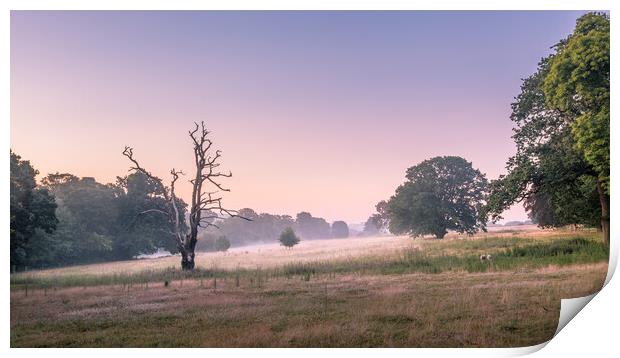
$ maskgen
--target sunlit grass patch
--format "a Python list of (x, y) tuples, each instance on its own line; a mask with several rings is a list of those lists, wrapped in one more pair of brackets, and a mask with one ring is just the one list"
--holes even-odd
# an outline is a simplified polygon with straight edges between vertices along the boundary
[[(200, 286), (204, 286), (202, 280), (212, 280), (205, 285), (217, 287), (217, 279), (227, 279), (234, 280), (237, 287), (243, 283), (259, 287), (267, 280), (273, 277), (295, 277), (304, 281), (310, 281), (317, 275), (322, 276), (340, 274), (381, 274), (385, 275), (411, 273), (424, 273), (435, 274), (445, 272), (482, 272), (544, 267), (551, 265), (559, 266), (576, 263), (590, 263), (608, 260), (608, 247), (600, 240), (591, 236), (544, 239), (509, 237), (489, 237), (473, 240), (456, 240), (436, 241), (403, 249), (392, 254), (375, 256), (371, 255), (327, 260), (290, 262), (277, 267), (250, 269), (246, 268), (224, 269), (213, 268), (209, 269), (199, 268), (193, 271), (185, 272), (173, 267), (162, 269), (152, 269), (134, 272), (106, 274), (76, 274), (40, 275), (19, 274), (11, 276), (11, 286), (15, 288), (30, 285), (38, 288), (107, 285), (121, 285), (125, 286), (142, 285), (152, 282), (178, 282), (182, 284), (184, 280), (200, 280)], [(492, 261), (480, 261), (480, 254), (492, 254)]]

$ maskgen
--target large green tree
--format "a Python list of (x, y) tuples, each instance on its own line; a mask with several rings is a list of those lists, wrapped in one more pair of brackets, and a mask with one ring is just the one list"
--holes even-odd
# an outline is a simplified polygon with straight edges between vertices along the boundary
[(572, 224), (592, 226), (600, 224), (600, 213), (596, 183), (592, 179), (595, 173), (575, 146), (575, 140), (570, 128), (571, 117), (561, 111), (548, 108), (542, 85), (549, 68), (549, 58), (544, 58), (539, 64), (537, 72), (523, 81), (520, 93), (513, 104), (510, 118), (515, 124), (513, 138), (517, 147), (517, 153), (507, 161), (508, 174), (491, 183), (491, 193), (487, 209), (494, 222), (501, 218), (501, 213), (515, 203), (523, 203), (531, 219), (542, 227), (556, 227)]
[[(608, 203), (609, 197), (605, 192), (605, 175), (585, 154), (583, 147), (579, 145), (579, 137), (577, 128), (581, 112), (568, 106), (569, 101), (560, 106), (557, 98), (549, 99), (572, 91), (574, 100), (582, 96), (574, 90), (586, 88), (580, 85), (567, 86), (570, 79), (564, 78), (559, 81), (558, 66), (567, 63), (569, 54), (564, 50), (571, 41), (572, 36), (555, 46), (557, 52), (540, 61), (536, 73), (523, 80), (520, 93), (512, 105), (512, 113), (510, 118), (515, 124), (513, 138), (517, 147), (517, 153), (507, 161), (508, 174), (491, 183), (491, 193), (487, 210), (495, 222), (501, 218), (501, 213), (515, 203), (522, 202), (531, 218), (542, 227), (555, 227), (574, 224), (605, 227), (608, 217), (605, 213), (604, 205)], [(587, 32), (585, 28), (598, 28), (586, 24), (609, 21), (603, 15), (589, 14), (579, 19), (576, 33)], [(609, 142), (608, 121), (607, 117), (607, 138), (601, 138), (601, 142)], [(595, 43), (591, 41), (592, 51), (597, 52)], [(602, 137), (606, 137), (604, 127)], [(608, 184), (608, 170), (606, 175)]]
[(387, 212), (389, 219), (389, 230), (396, 234), (408, 234), (414, 237), (429, 234), (434, 235), (438, 238), (443, 238), (449, 230), (464, 233), (472, 234), (479, 230), (485, 230), (486, 219), (483, 215), (482, 210), (486, 199), (488, 183), (484, 175), (463, 158), (454, 156), (443, 156), (426, 160), (419, 164), (408, 169), (406, 175), (407, 181), (396, 189), (395, 195), (391, 197), (387, 204)]
[(31, 241), (38, 229), (50, 233), (56, 228), (57, 220), (55, 213), (56, 205), (54, 198), (46, 189), (38, 186), (34, 177), (39, 173), (27, 160), (23, 160), (11, 150), (10, 155), (10, 263), (12, 268), (21, 269), (33, 261), (33, 245)]
[(609, 241), (610, 150), (610, 23), (607, 14), (590, 13), (578, 18), (574, 33), (556, 46), (556, 54), (551, 58), (549, 71), (544, 81), (544, 91), (549, 107), (569, 114), (572, 120), (570, 124), (578, 149), (582, 152), (586, 161), (591, 165), (597, 176), (597, 183), (602, 213), (602, 227), (606, 240)]

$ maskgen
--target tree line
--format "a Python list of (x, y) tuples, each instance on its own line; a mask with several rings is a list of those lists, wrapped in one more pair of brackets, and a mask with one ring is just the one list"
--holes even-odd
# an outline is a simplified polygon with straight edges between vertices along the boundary
[[(179, 252), (176, 243), (170, 239), (172, 226), (168, 219), (158, 212), (166, 210), (167, 203), (163, 195), (164, 188), (155, 180), (139, 171), (117, 178), (114, 184), (101, 184), (91, 177), (80, 177), (67, 173), (48, 174), (37, 184), (35, 177), (39, 173), (30, 163), (11, 151), (10, 189), (11, 213), (11, 268), (17, 270), (130, 259), (140, 254), (150, 254), (162, 249), (175, 254)], [(349, 236), (349, 226), (343, 221), (335, 221), (330, 225), (325, 219), (313, 216), (307, 212), (301, 212), (294, 218), (287, 215), (258, 214), (252, 209), (246, 208), (238, 211), (238, 216), (211, 219), (212, 225), (199, 232), (196, 249), (204, 251), (225, 251), (230, 245), (239, 246), (271, 242), (276, 242), (283, 231), (290, 227), (304, 239), (345, 238)], [(177, 197), (179, 217), (188, 217), (188, 205)], [(187, 224), (180, 229), (187, 232)]]
[(10, 195), (11, 213), (11, 266), (14, 271), (30, 267), (44, 267), (129, 259), (139, 254), (152, 253), (161, 248), (176, 253), (175, 247), (168, 238), (169, 224), (163, 217), (152, 215), (138, 215), (147, 210), (161, 209), (165, 204), (158, 195), (159, 188), (142, 173), (134, 173), (118, 178), (114, 184), (102, 184), (90, 177), (81, 178), (67, 173), (48, 174), (37, 186), (35, 177), (38, 173), (28, 161), (11, 151), (11, 191)]
[(250, 221), (234, 217), (220, 219), (214, 222), (215, 225), (205, 229), (199, 235), (197, 250), (202, 251), (218, 251), (216, 245), (219, 238), (223, 236), (230, 241), (231, 246), (242, 246), (254, 244), (272, 243), (276, 242), (283, 231), (290, 228), (304, 240), (339, 238), (347, 238), (350, 234), (348, 224), (343, 221), (334, 221), (331, 225), (324, 218), (316, 217), (307, 212), (299, 212), (294, 219), (291, 215), (278, 215), (266, 213), (259, 213), (249, 208), (239, 209), (239, 214)]

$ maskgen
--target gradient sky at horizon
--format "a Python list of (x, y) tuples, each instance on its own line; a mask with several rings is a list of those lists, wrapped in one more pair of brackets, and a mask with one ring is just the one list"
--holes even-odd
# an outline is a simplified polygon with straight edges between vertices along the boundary
[[(120, 154), (126, 144), (132, 146), (142, 165), (167, 181), (171, 167), (192, 172), (193, 157), (187, 131), (194, 121), (205, 120), (216, 146), (223, 151), (222, 167), (234, 173), (225, 184), (233, 190), (225, 195), (226, 205), (232, 208), (252, 207), (255, 211), (294, 215), (303, 210), (332, 221), (363, 222), (374, 210), (374, 203), (388, 198), (403, 181), (406, 168), (436, 155), (460, 155), (492, 179), (505, 172), (505, 161), (516, 151), (511, 137), (510, 104), (519, 92), (521, 79), (533, 73), (540, 58), (550, 53), (550, 47), (569, 34), (583, 11), (345, 12), (209, 12), (157, 12), (11, 11), (11, 148), (44, 174), (56, 171), (94, 177), (105, 184), (126, 173), (130, 163)], [(527, 217), (520, 205), (506, 212), (505, 220), (523, 220)], [(191, 186), (187, 183), (180, 188), (181, 197), (188, 198)]]

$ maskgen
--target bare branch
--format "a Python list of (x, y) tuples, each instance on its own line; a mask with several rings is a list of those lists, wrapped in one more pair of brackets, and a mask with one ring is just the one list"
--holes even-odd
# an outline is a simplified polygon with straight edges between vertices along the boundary
[(146, 214), (151, 212), (155, 212), (160, 213), (164, 215), (169, 216), (169, 213), (166, 212), (158, 209), (151, 209), (143, 211), (139, 213), (138, 212), (138, 216)]
[[(220, 150), (212, 151), (213, 142), (208, 138), (209, 132), (206, 128), (204, 122), (194, 123), (194, 128), (187, 133), (192, 141), (195, 163), (195, 174), (189, 181), (192, 185), (192, 193), (189, 211), (189, 234), (182, 233), (181, 220), (185, 220), (181, 216), (178, 199), (175, 192), (176, 184), (180, 176), (186, 174), (173, 168), (170, 172), (172, 177), (169, 187), (164, 186), (161, 179), (153, 175), (142, 167), (134, 157), (132, 147), (125, 147), (123, 153), (133, 164), (131, 170), (140, 172), (160, 185), (168, 205), (168, 212), (158, 209), (147, 210), (142, 213), (157, 212), (168, 215), (170, 221), (174, 228), (173, 234), (178, 247), (181, 252), (183, 268), (194, 268), (193, 260), (198, 231), (199, 227), (211, 226), (218, 227), (215, 223), (217, 219), (221, 219), (225, 216), (238, 217), (248, 221), (252, 220), (242, 216), (235, 210), (228, 209), (222, 206), (222, 197), (214, 195), (222, 191), (226, 192), (231, 191), (218, 182), (218, 178), (232, 178), (232, 172), (222, 172), (218, 170), (220, 163), (218, 162), (222, 155)], [(206, 187), (214, 187), (218, 190), (210, 191), (205, 191)]]
[(162, 180), (158, 177), (153, 175), (142, 167), (140, 165), (137, 160), (133, 156), (133, 148), (130, 147), (126, 145), (123, 154), (135, 165), (129, 169), (131, 170), (142, 173), (150, 179), (157, 183), (160, 187), (166, 200), (169, 200), (168, 195), (168, 188), (163, 184)]

